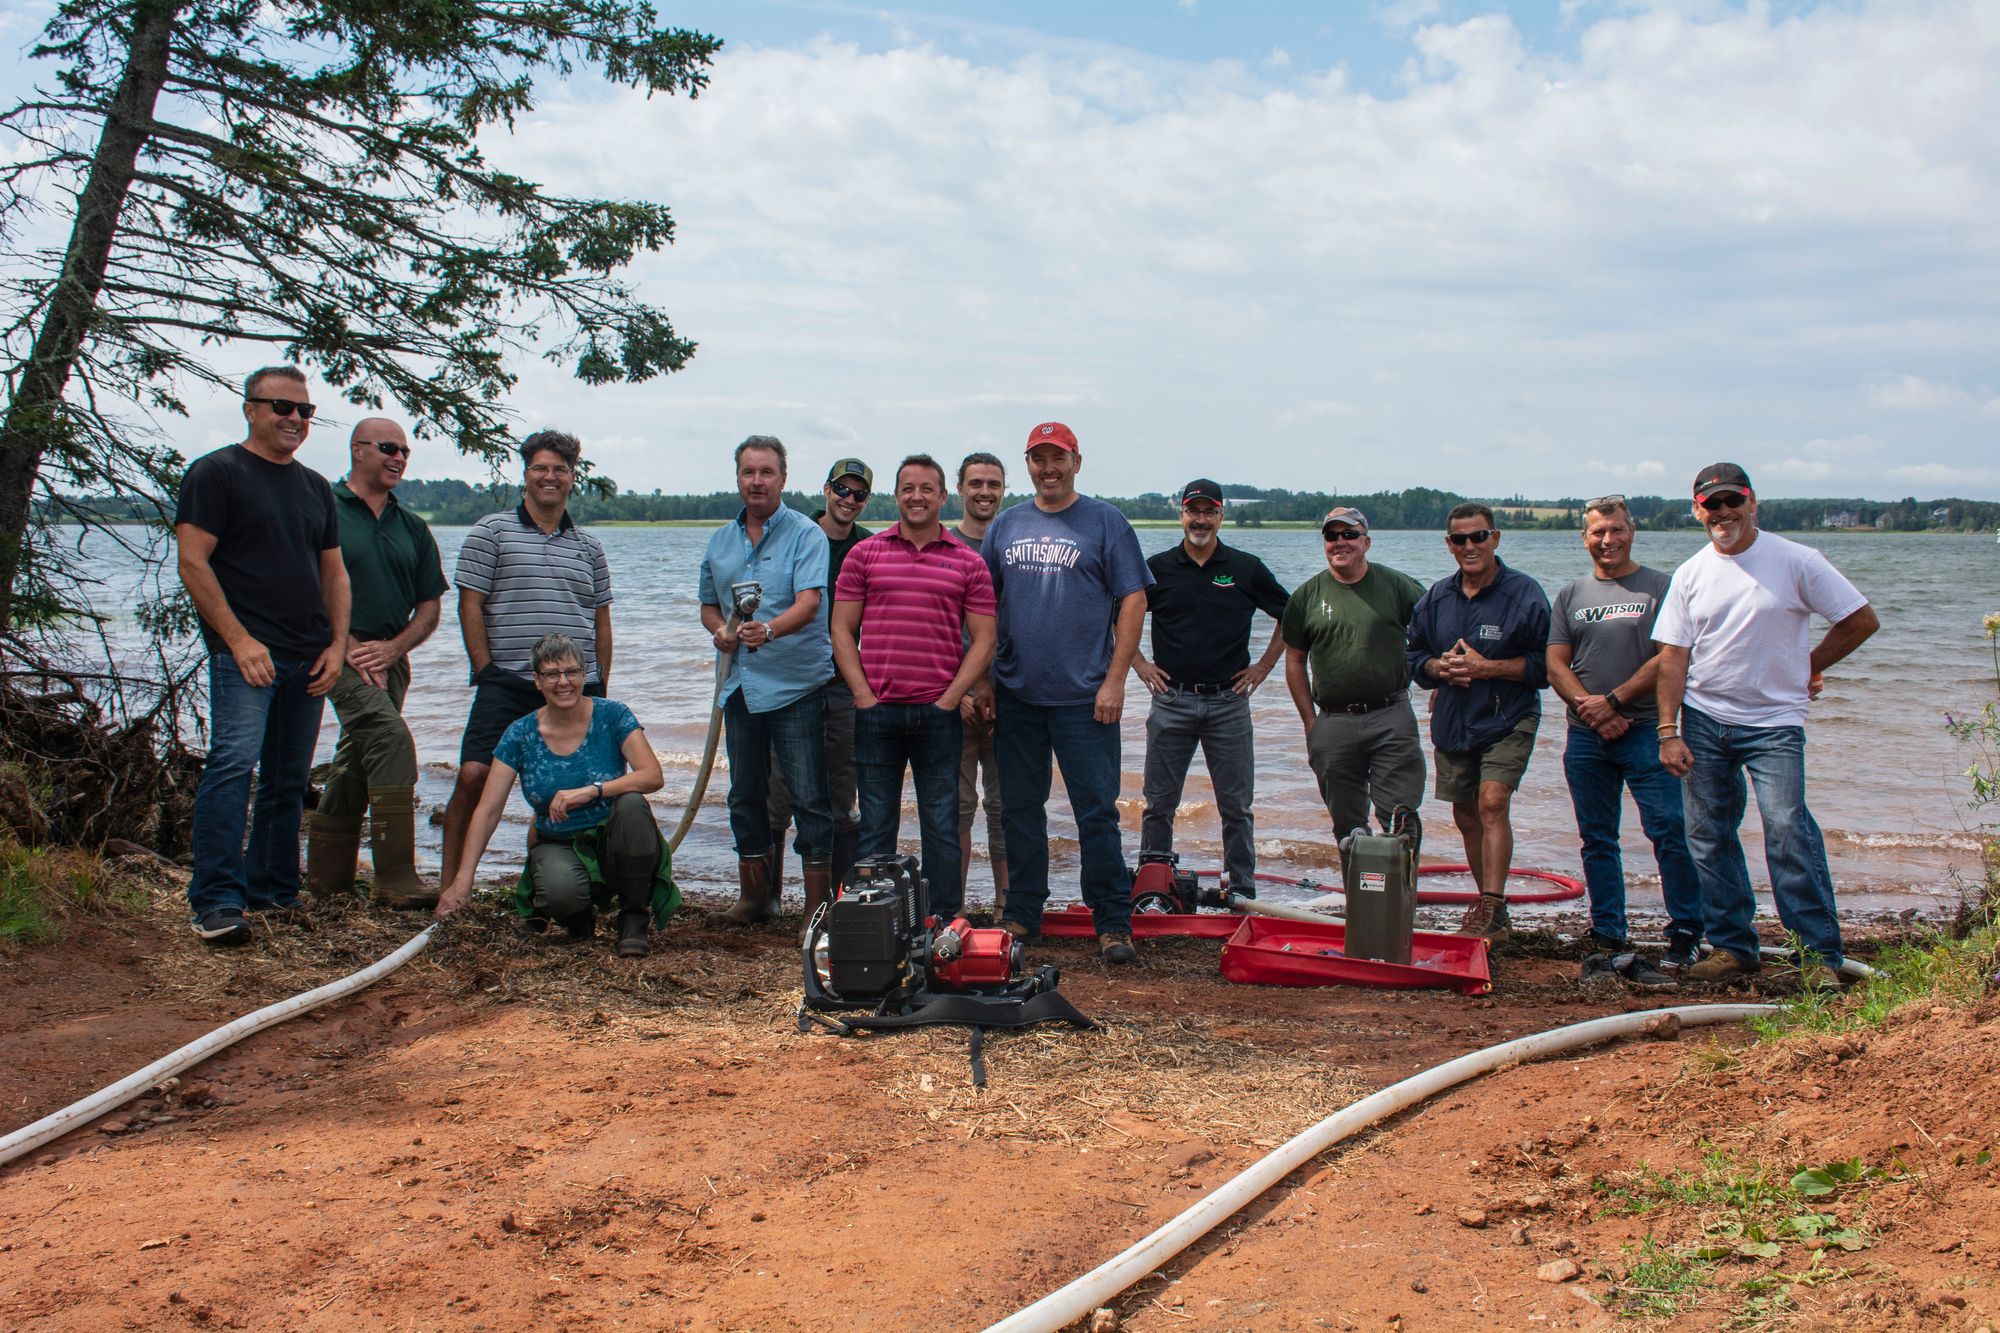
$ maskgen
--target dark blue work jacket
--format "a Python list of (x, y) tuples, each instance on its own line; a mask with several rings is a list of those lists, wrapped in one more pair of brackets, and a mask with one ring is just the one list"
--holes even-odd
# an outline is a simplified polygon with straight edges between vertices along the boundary
[[(1430, 725), (1433, 742), (1441, 751), (1479, 752), (1499, 740), (1532, 713), (1539, 715), (1539, 691), (1547, 685), (1545, 652), (1551, 624), (1550, 602), (1535, 579), (1496, 560), (1499, 575), (1471, 598), (1465, 595), (1457, 572), (1433, 584), (1415, 608), (1407, 632), (1407, 658), (1410, 677), (1423, 688), (1439, 690)], [(1422, 669), (1428, 658), (1448, 654), (1461, 639), (1485, 657), (1497, 659), (1525, 658), (1524, 680), (1477, 680), (1467, 687), (1447, 686)]]

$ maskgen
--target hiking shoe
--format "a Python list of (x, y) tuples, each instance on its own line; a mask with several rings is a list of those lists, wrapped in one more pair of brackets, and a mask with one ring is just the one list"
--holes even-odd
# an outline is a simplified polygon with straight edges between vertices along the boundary
[(207, 913), (192, 923), (192, 928), (205, 944), (215, 947), (232, 947), (248, 944), (252, 938), (252, 932), (239, 908), (225, 907)]
[(1716, 949), (1707, 957), (1689, 967), (1685, 973), (1687, 980), (1705, 983), (1715, 982), (1752, 975), (1759, 970), (1759, 965), (1746, 963), (1728, 950)]
[(1579, 989), (1590, 991), (1607, 991), (1620, 989), (1620, 974), (1614, 963), (1614, 956), (1607, 951), (1598, 950), (1588, 954), (1583, 961), (1578, 980)]
[(1660, 960), (1659, 967), (1668, 972), (1681, 972), (1692, 967), (1699, 959), (1699, 936), (1689, 931), (1671, 931), (1668, 936), (1667, 947)]
[(1025, 925), (1010, 918), (1002, 918), (999, 923), (999, 927), (1008, 933), (1014, 940), (1024, 943), (1036, 937), (1037, 933)]
[(1819, 963), (1800, 969), (1800, 984), (1805, 988), (1839, 992), (1845, 988), (1845, 978), (1835, 969), (1823, 963)]
[(1593, 929), (1587, 938), (1592, 952), (1602, 952), (1616, 956), (1631, 952), (1631, 945), (1628, 939), (1608, 937)]
[(1455, 933), (1496, 942), (1504, 940), (1509, 933), (1509, 915), (1504, 896), (1482, 892), (1477, 902), (1468, 908)]
[(1643, 991), (1661, 991), (1677, 989), (1679, 984), (1677, 980), (1656, 968), (1642, 955), (1635, 952), (1619, 957), (1613, 964), (1626, 983)]
[(1128, 964), (1137, 960), (1137, 954), (1130, 935), (1125, 933), (1106, 933), (1098, 936), (1101, 957), (1106, 964), (1119, 965)]

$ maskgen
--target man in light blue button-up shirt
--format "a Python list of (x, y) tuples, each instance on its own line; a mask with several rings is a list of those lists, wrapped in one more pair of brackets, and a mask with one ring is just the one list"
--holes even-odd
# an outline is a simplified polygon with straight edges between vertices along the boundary
[[(711, 926), (745, 926), (775, 918), (779, 906), (770, 873), (770, 832), (766, 810), (772, 760), (778, 764), (789, 792), (803, 868), (807, 917), (831, 896), (832, 818), (825, 761), (826, 705), (822, 688), (832, 672), (827, 606), (828, 539), (818, 524), (781, 503), (787, 463), (784, 445), (773, 436), (752, 435), (736, 449), (737, 482), (744, 510), (712, 536), (699, 572), (700, 615), (718, 650), (734, 659), (721, 691), (730, 774), (729, 808), (732, 837), (739, 859), (739, 900), (729, 909), (709, 914)], [(755, 615), (731, 634), (727, 624), (733, 583), (758, 582), (762, 594)]]

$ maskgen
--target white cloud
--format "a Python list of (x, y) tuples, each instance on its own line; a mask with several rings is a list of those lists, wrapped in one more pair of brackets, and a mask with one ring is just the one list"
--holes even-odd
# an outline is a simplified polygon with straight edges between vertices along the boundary
[(1943, 487), (1965, 486), (1976, 487), (1991, 487), (2000, 481), (2000, 470), (1993, 467), (1954, 466), (1934, 463), (1894, 467), (1889, 470), (1890, 475), (1912, 485)]
[[(1091, 445), (1091, 486), (1131, 494), (1214, 467), (1225, 481), (1292, 485), (1293, 459), (1324, 445), (1354, 488), (1424, 484), (1483, 494), (1565, 494), (1581, 465), (1631, 458), (1623, 476), (1676, 478), (1728, 456), (1773, 479), (1858, 495), (1879, 491), (1881, 439), (1911, 466), (1964, 469), (1993, 448), (1970, 414), (1912, 409), (1993, 400), (1990, 350), (2000, 339), (2000, 233), (1967, 220), (2000, 216), (2000, 162), (1982, 125), (2000, 124), (2000, 19), (1989, 5), (1861, 3), (1822, 6), (1580, 5), (1564, 9), (1574, 57), (1536, 51), (1502, 15), (1439, 23), (1437, 3), (1400, 0), (1373, 13), (1410, 39), (1406, 84), (1394, 96), (1353, 87), (1341, 68), (1179, 62), (1007, 28), (941, 50), (942, 20), (888, 51), (837, 43), (727, 48), (696, 102), (560, 84), (491, 157), (558, 191), (662, 199), (675, 209), (679, 243), (634, 267), (633, 281), (702, 347), (688, 371), (652, 384), (589, 391), (541, 363), (524, 363), (516, 402), (525, 420), (569, 422), (590, 440), (643, 440), (613, 471), (627, 485), (705, 488), (727, 474), (726, 447), (755, 430), (796, 441), (795, 472), (839, 455), (1016, 448), (1030, 424), (1060, 414)], [(1213, 445), (1255, 422), (1270, 436), (1216, 464)]]

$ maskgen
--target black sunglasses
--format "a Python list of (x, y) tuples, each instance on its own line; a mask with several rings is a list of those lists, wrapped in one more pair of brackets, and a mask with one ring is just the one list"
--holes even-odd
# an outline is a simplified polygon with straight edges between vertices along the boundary
[(1365, 537), (1366, 533), (1359, 530), (1329, 527), (1322, 530), (1323, 540), (1328, 542), (1347, 541), (1359, 541)]
[(1743, 492), (1722, 492), (1696, 502), (1710, 514), (1726, 508), (1734, 509), (1745, 505), (1747, 497)]
[(842, 482), (833, 482), (828, 485), (837, 497), (844, 499), (853, 499), (858, 497), (864, 501), (870, 497), (870, 493), (866, 488), (850, 486)]
[(1448, 534), (1447, 539), (1452, 546), (1464, 546), (1468, 544), (1483, 544), (1490, 538), (1496, 535), (1498, 530), (1483, 528), (1477, 530)]
[(372, 444), (382, 455), (408, 457), (412, 456), (411, 446), (388, 440), (375, 441), (355, 440), (355, 444), (366, 446)]
[(272, 397), (246, 397), (245, 402), (262, 403), (270, 406), (275, 415), (282, 417), (290, 417), (295, 411), (302, 420), (310, 421), (316, 412), (316, 407), (312, 403)]

